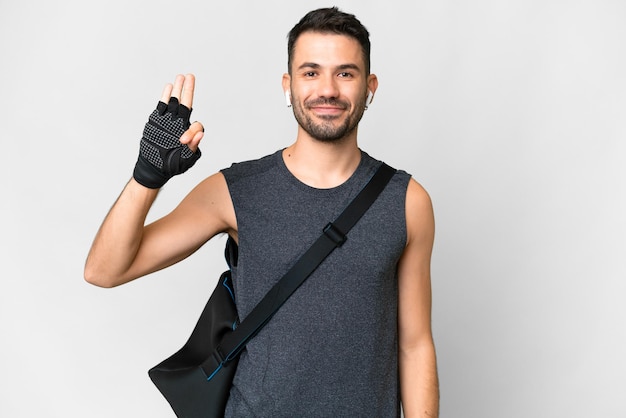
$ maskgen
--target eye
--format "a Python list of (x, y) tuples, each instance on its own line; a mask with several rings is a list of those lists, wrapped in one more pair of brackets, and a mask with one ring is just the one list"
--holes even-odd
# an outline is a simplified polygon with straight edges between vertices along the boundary
[(303, 73), (304, 77), (312, 77), (316, 76), (316, 73), (313, 71), (308, 71)]
[(340, 72), (338, 75), (338, 77), (343, 78), (349, 78), (353, 77), (352, 73), (348, 72)]

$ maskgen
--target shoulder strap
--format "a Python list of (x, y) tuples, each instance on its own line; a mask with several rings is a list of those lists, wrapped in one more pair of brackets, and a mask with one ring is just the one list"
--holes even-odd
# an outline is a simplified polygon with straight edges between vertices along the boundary
[(319, 238), (278, 282), (270, 289), (266, 295), (234, 331), (225, 335), (214, 354), (215, 359), (219, 363), (225, 365), (236, 357), (246, 345), (248, 341), (256, 335), (282, 305), (334, 249), (342, 245), (347, 239), (346, 235), (368, 209), (397, 171), (383, 162), (365, 186), (334, 222), (328, 224)]

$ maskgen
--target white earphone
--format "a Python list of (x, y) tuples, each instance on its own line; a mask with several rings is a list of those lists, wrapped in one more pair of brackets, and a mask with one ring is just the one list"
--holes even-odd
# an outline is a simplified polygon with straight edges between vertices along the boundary
[(291, 100), (290, 93), (289, 91), (285, 91), (285, 98), (287, 107), (291, 107), (292, 105)]
[(365, 104), (366, 108), (370, 105), (371, 105), (373, 98), (373, 94), (372, 92), (368, 90), (368, 92)]

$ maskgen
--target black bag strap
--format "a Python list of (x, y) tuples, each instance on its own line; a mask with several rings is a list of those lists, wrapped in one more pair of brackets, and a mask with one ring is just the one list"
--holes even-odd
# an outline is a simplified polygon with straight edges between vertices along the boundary
[(346, 235), (373, 203), (397, 171), (383, 162), (365, 186), (334, 222), (329, 223), (323, 230), (322, 234), (307, 251), (277, 283), (272, 287), (264, 297), (243, 321), (231, 332), (225, 335), (213, 355), (218, 364), (225, 365), (236, 357), (250, 340), (260, 331), (282, 305), (334, 249), (342, 245), (347, 239)]

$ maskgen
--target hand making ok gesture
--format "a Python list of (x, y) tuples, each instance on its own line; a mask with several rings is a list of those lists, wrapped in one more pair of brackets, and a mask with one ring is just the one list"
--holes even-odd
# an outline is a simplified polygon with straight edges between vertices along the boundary
[(177, 75), (174, 84), (167, 84), (162, 93), (160, 100), (145, 126), (140, 144), (140, 151), (133, 175), (136, 181), (146, 187), (155, 189), (161, 187), (173, 176), (187, 171), (202, 156), (198, 146), (203, 136), (203, 125), (198, 122), (190, 123), (195, 83), (195, 78), (191, 73), (185, 76)]

